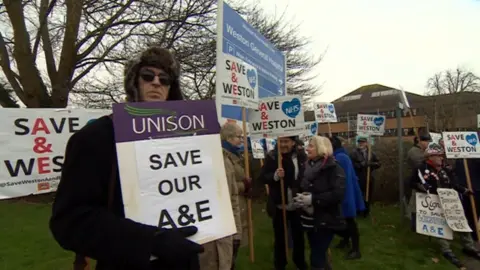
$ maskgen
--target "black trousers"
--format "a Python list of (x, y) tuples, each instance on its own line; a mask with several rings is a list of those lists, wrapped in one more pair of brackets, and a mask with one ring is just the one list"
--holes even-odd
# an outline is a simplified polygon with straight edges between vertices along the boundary
[(342, 231), (338, 231), (337, 234), (343, 238), (343, 241), (347, 241), (352, 240), (352, 250), (355, 251), (360, 251), (359, 242), (360, 235), (359, 232), (357, 224), (355, 218), (346, 218), (346, 222), (347, 224), (346, 229)]
[[(298, 269), (303, 270), (307, 270), (307, 265), (305, 259), (305, 243), (304, 232), (300, 220), (299, 214), (295, 211), (287, 211), (287, 221), (290, 226), (291, 230), (291, 234), (293, 242), (293, 261)], [(276, 270), (284, 270), (287, 264), (285, 245), (284, 229), (283, 222), (282, 210), (277, 208), (276, 209), (272, 221), (273, 221), (274, 237), (274, 266)]]

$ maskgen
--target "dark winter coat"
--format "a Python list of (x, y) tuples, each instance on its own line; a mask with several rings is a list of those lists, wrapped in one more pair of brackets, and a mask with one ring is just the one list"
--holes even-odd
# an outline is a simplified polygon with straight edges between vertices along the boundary
[[(278, 167), (278, 154), (277, 150), (269, 152), (265, 157), (264, 163), (259, 178), (263, 180), (269, 187), (269, 193), (267, 205), (267, 212), (271, 217), (275, 211), (276, 206), (282, 204), (281, 195), (281, 190), (280, 181), (275, 181), (274, 178), (275, 173)], [(284, 192), (286, 200), (289, 187), (292, 191), (293, 197), (300, 190), (300, 184), (305, 168), (306, 160), (307, 160), (305, 152), (294, 150), (297, 156), (298, 166), (298, 174), (295, 179), (295, 167), (292, 158), (292, 154), (282, 154), (282, 167), (285, 171), (284, 184)], [(286, 201), (287, 205), (290, 202)]]
[[(108, 116), (104, 116), (89, 124), (72, 136), (67, 144), (64, 165), (54, 204), (50, 221), (50, 229), (55, 239), (63, 248), (97, 260), (96, 270), (149, 269), (164, 269), (150, 262), (151, 251), (154, 244), (154, 234), (158, 231), (156, 227), (141, 224), (125, 218), (120, 183), (116, 166), (117, 159), (114, 138), (113, 122)], [(113, 201), (111, 211), (107, 209), (110, 185), (113, 181), (114, 186), (113, 191)], [(112, 172), (116, 176), (112, 182)]]
[(412, 176), (410, 182), (412, 188), (418, 192), (422, 192), (426, 193), (427, 190), (431, 194), (437, 194), (437, 188), (446, 188), (455, 189), (461, 196), (466, 190), (466, 188), (459, 185), (453, 175), (444, 168), (437, 169), (433, 166), (427, 161), (424, 161), (421, 166), (412, 172)]
[[(365, 157), (360, 148), (355, 148), (352, 152), (350, 156), (351, 159), (362, 190), (366, 190), (367, 173), (368, 163), (369, 165), (368, 158), (369, 157)], [(370, 161), (370, 171), (371, 169), (370, 177), (370, 181), (374, 183), (373, 171), (380, 168), (381, 164), (375, 153), (372, 150)]]
[[(342, 203), (344, 199), (345, 189), (345, 173), (341, 166), (335, 161), (332, 156), (327, 159), (320, 159), (308, 162), (305, 170), (304, 177), (301, 184), (301, 192), (308, 192), (312, 194), (313, 217), (315, 229), (324, 229), (343, 230), (345, 227), (345, 220), (342, 214)], [(308, 223), (308, 214), (302, 213), (302, 224)]]

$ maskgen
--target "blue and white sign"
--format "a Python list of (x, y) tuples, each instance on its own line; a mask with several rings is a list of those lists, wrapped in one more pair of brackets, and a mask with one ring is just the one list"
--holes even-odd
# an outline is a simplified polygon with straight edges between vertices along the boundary
[[(222, 0), (218, 0), (217, 27), (217, 67), (221, 67), (224, 63), (224, 59), (225, 55), (230, 55), (235, 57), (254, 67), (257, 71), (257, 78), (259, 80), (254, 82), (258, 85), (258, 97), (263, 98), (277, 96), (282, 96), (286, 94), (286, 67), (284, 54), (280, 51), (255, 29), (250, 25), (236, 12), (227, 4)], [(217, 98), (217, 111), (219, 119), (224, 118), (242, 120), (241, 108), (230, 105), (222, 104)], [(224, 90), (222, 89), (217, 89), (217, 93)], [(221, 87), (221, 84), (217, 84), (216, 87)]]
[(357, 133), (358, 135), (369, 136), (383, 136), (385, 132), (385, 124), (386, 120), (385, 116), (381, 115), (358, 114), (357, 117)]

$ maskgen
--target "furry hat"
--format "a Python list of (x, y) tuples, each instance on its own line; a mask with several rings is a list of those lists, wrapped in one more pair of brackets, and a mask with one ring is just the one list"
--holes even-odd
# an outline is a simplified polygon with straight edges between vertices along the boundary
[(431, 142), (425, 150), (425, 157), (434, 156), (441, 156), (444, 154), (444, 150), (443, 149), (439, 144)]
[(154, 46), (147, 49), (126, 63), (124, 71), (124, 87), (127, 97), (127, 101), (132, 102), (141, 101), (140, 93), (138, 87), (138, 74), (141, 68), (147, 66), (153, 67), (161, 69), (169, 75), (172, 82), (167, 100), (183, 100), (183, 96), (181, 92), (179, 79), (180, 73), (180, 65), (171, 52), (167, 49), (156, 46)]

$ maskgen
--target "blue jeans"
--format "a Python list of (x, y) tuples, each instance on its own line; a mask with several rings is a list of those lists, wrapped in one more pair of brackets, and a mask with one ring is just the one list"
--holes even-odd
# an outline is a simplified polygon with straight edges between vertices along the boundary
[(333, 230), (325, 229), (317, 229), (307, 233), (308, 239), (310, 245), (311, 253), (310, 258), (310, 262), (312, 269), (324, 269), (327, 265), (327, 253), (329, 246), (333, 239), (334, 235)]

